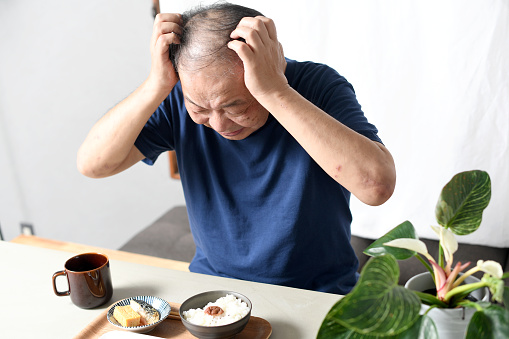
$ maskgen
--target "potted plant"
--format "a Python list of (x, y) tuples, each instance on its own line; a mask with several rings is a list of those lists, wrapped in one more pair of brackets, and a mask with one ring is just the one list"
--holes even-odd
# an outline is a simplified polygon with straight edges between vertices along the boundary
[[(437, 221), (440, 226), (433, 227), (439, 237), (439, 252), (437, 260), (429, 254), (424, 243), (418, 239), (413, 225), (408, 221), (402, 223), (377, 240), (363, 252), (372, 256), (362, 270), (358, 282), (351, 292), (337, 302), (326, 316), (317, 335), (318, 339), (333, 338), (374, 338), (378, 337), (409, 338), (438, 338), (438, 332), (435, 323), (426, 313), (434, 309), (444, 310), (462, 308), (473, 308), (475, 312), (466, 326), (466, 338), (509, 338), (509, 311), (500, 304), (509, 305), (509, 288), (505, 287), (502, 279), (509, 278), (509, 273), (503, 273), (501, 265), (493, 261), (479, 261), (476, 266), (464, 272), (470, 264), (454, 263), (454, 253), (459, 246), (454, 235), (464, 235), (472, 233), (479, 228), (484, 210), (488, 205), (491, 195), (491, 183), (489, 175), (483, 171), (475, 170), (457, 174), (444, 187), (438, 200), (435, 211)], [(398, 285), (399, 271), (397, 260), (404, 260), (416, 256), (425, 266), (434, 282), (437, 292), (432, 294), (411, 290)], [(493, 297), (490, 301), (472, 301), (466, 297), (474, 291), (488, 287)], [(485, 272), (483, 278), (474, 282), (465, 283), (473, 273), (481, 270)], [(421, 305), (426, 305), (427, 311), (422, 315)]]

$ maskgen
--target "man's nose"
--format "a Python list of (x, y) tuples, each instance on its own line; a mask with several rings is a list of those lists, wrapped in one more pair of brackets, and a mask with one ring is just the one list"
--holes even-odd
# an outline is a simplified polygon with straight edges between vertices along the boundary
[(218, 132), (222, 132), (227, 131), (229, 126), (231, 122), (225, 115), (223, 110), (214, 110), (209, 117), (209, 124), (212, 128)]

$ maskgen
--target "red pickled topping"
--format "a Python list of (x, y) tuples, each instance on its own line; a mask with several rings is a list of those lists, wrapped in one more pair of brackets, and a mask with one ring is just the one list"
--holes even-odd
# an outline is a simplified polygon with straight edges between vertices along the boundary
[(225, 312), (218, 306), (210, 306), (206, 308), (204, 312), (207, 314), (214, 316), (222, 315), (221, 314)]

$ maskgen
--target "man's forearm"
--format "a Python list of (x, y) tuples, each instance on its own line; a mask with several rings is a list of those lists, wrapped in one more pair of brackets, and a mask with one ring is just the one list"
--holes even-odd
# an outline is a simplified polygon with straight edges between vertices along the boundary
[(135, 156), (133, 150), (135, 140), (150, 117), (167, 95), (153, 86), (149, 81), (145, 82), (126, 98), (114, 107), (95, 124), (79, 149), (77, 162), (80, 172), (87, 176), (97, 178), (112, 175), (131, 166), (142, 158), (139, 154)]
[(371, 140), (352, 130), (315, 106), (290, 87), (287, 87), (284, 91), (264, 96), (258, 101), (277, 119), (329, 176), (342, 185), (363, 202), (370, 205), (379, 205), (386, 201), (392, 194), (395, 186), (395, 170), (393, 158), (384, 146)]

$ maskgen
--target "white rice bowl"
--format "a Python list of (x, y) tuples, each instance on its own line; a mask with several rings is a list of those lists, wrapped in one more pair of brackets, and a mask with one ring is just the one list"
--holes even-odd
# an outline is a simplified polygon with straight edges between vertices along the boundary
[[(249, 308), (247, 304), (233, 295), (227, 294), (226, 296), (220, 298), (214, 302), (210, 302), (202, 308), (192, 309), (183, 312), (184, 318), (191, 323), (202, 326), (219, 326), (233, 323), (245, 317), (249, 312)], [(205, 313), (205, 310), (210, 306), (217, 306), (224, 310), (222, 314), (213, 316)]]

